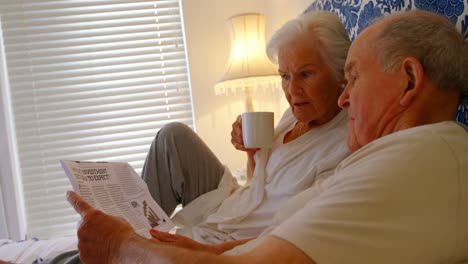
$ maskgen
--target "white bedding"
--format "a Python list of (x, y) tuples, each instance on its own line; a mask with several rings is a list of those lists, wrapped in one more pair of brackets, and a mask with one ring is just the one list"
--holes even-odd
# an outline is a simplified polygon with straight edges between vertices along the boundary
[(6, 239), (0, 239), (0, 260), (14, 263), (25, 264), (29, 264), (40, 258), (44, 260), (53, 258), (54, 257), (61, 253), (77, 249), (77, 237), (64, 237), (62, 238), (57, 238), (45, 240), (26, 240), (17, 242)]

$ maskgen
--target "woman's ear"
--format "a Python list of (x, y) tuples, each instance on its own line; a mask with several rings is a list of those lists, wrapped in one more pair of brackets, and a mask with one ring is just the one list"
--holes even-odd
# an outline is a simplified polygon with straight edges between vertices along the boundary
[(411, 104), (411, 103), (417, 96), (421, 91), (423, 86), (422, 84), (423, 80), (424, 72), (423, 68), (419, 60), (413, 57), (408, 57), (403, 60), (401, 66), (401, 70), (405, 80), (403, 84), (403, 92), (402, 96), (400, 100), (400, 106), (407, 106)]

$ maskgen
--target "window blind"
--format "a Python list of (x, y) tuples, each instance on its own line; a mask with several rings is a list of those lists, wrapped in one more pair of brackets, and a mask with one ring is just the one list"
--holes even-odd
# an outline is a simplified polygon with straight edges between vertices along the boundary
[(193, 127), (193, 116), (179, 0), (144, 1), (102, 0), (19, 0), (11, 1), (1, 0), (0, 10), (11, 98), (24, 198), (28, 237), (47, 238), (75, 234), (78, 216), (66, 201), (65, 194), (71, 186), (59, 163), (60, 159), (100, 161), (127, 161), (140, 173), (148, 149), (155, 134), (166, 123), (176, 121), (185, 123)]

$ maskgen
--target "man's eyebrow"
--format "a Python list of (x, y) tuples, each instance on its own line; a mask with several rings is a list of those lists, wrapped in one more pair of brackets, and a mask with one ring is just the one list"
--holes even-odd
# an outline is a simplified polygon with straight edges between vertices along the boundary
[(357, 63), (354, 61), (351, 62), (345, 65), (344, 71), (345, 75), (346, 77), (355, 65)]

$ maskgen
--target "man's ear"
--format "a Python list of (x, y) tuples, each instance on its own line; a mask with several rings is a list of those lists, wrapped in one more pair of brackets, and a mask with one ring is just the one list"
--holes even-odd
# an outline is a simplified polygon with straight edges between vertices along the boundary
[(408, 57), (403, 60), (401, 66), (401, 70), (404, 77), (404, 90), (402, 96), (400, 100), (400, 106), (407, 106), (411, 104), (411, 103), (421, 91), (423, 86), (422, 84), (423, 82), (424, 71), (420, 61), (413, 57)]

